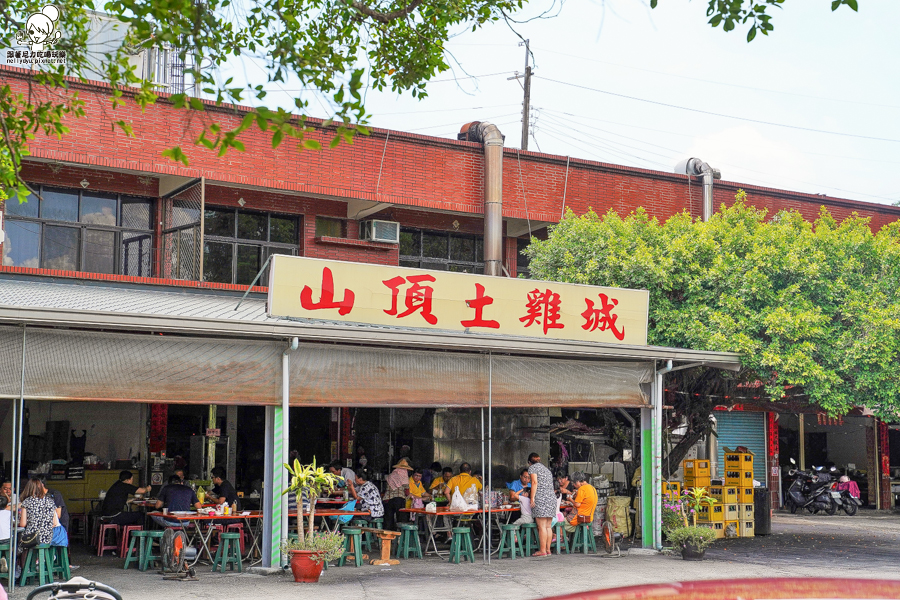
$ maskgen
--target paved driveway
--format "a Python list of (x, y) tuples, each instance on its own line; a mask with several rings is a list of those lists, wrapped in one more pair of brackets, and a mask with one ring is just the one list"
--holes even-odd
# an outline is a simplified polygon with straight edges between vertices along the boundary
[(107, 583), (121, 591), (126, 599), (171, 600), (202, 598), (225, 600), (241, 598), (341, 600), (373, 599), (426, 600), (437, 597), (453, 600), (523, 600), (598, 588), (686, 580), (756, 577), (848, 577), (900, 579), (900, 516), (883, 516), (863, 511), (855, 517), (776, 515), (771, 536), (719, 541), (702, 562), (685, 562), (678, 556), (634, 554), (616, 560), (584, 555), (495, 561), (488, 565), (482, 564), (480, 556), (475, 564), (451, 565), (438, 559), (410, 560), (396, 567), (330, 568), (318, 584), (294, 584), (288, 574), (269, 577), (246, 574), (213, 574), (206, 568), (200, 571), (201, 582), (168, 582), (155, 572), (122, 571), (122, 559), (107, 557), (101, 559), (73, 552), (73, 562), (82, 566), (75, 574)]

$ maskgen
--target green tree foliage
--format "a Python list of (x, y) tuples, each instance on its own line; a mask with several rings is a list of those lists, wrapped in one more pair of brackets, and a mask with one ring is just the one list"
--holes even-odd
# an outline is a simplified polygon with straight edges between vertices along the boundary
[(717, 212), (709, 222), (696, 221), (683, 212), (661, 223), (641, 209), (623, 218), (611, 211), (602, 218), (592, 212), (578, 218), (570, 212), (545, 241), (533, 241), (526, 252), (531, 258), (531, 273), (537, 278), (586, 284), (646, 289), (650, 291), (649, 344), (741, 353), (743, 368), (735, 382), (762, 382), (768, 398), (801, 397), (833, 414), (844, 414), (854, 406), (863, 405), (886, 417), (894, 416), (900, 400), (900, 224), (895, 222), (874, 235), (867, 219), (854, 216), (838, 223), (824, 208), (813, 224), (794, 211), (783, 211), (768, 219), (765, 211), (747, 205), (742, 191), (733, 206)]
[[(768, 9), (783, 7), (785, 0), (708, 0), (707, 14), (711, 27), (717, 27), (721, 24), (725, 32), (732, 31), (739, 24), (750, 24), (747, 34), (747, 42), (753, 41), (758, 33), (768, 35), (774, 28), (772, 22), (772, 15)], [(831, 10), (835, 12), (841, 5), (846, 5), (854, 11), (858, 11), (858, 0), (829, 0), (831, 4)], [(650, 0), (651, 8), (656, 8), (659, 0)]]

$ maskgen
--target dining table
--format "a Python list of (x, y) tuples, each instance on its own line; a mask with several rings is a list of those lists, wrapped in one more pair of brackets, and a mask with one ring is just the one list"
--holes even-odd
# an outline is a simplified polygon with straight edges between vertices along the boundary
[[(507, 508), (492, 508), (488, 511), (481, 510), (455, 510), (448, 507), (438, 507), (433, 513), (423, 508), (403, 508), (401, 512), (418, 515), (424, 515), (425, 519), (427, 538), (424, 553), (432, 553), (443, 558), (446, 553), (438, 550), (435, 534), (440, 533), (450, 533), (456, 520), (457, 526), (461, 523), (477, 519), (482, 521), (482, 537), (475, 546), (480, 547), (486, 544), (491, 553), (496, 552), (491, 547), (491, 542), (485, 534), (487, 528), (484, 522), (484, 513), (489, 512), (491, 519), (497, 523), (499, 529), (499, 524), (508, 522), (513, 513), (520, 510), (518, 506), (511, 506)], [(439, 518), (444, 521), (440, 526), (437, 522)], [(433, 552), (429, 551), (429, 547), (433, 548)]]
[(181, 526), (188, 538), (188, 543), (193, 544), (199, 540), (201, 548), (191, 566), (202, 560), (204, 556), (211, 564), (214, 560), (209, 545), (212, 534), (215, 529), (212, 525), (222, 524), (229, 521), (236, 523), (243, 523), (251, 541), (250, 548), (246, 553), (251, 565), (261, 560), (260, 541), (260, 533), (263, 515), (262, 511), (244, 511), (228, 515), (220, 515), (213, 511), (201, 510), (200, 512), (194, 511), (177, 511), (165, 513), (158, 511), (147, 513), (151, 517), (157, 517), (170, 521), (177, 521), (183, 524), (193, 524), (193, 529)]

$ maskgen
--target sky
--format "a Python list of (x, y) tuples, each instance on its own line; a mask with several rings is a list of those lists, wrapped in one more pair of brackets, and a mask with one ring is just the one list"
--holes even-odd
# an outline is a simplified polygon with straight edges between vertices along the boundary
[[(699, 157), (721, 171), (725, 180), (887, 204), (900, 201), (900, 72), (900, 37), (893, 32), (900, 17), (900, 1), (861, 0), (858, 14), (845, 6), (832, 13), (829, 0), (793, 0), (773, 12), (774, 32), (747, 43), (744, 25), (729, 34), (707, 24), (705, 0), (661, 0), (655, 10), (639, 0), (583, 0), (565, 3), (558, 17), (513, 26), (531, 45), (534, 69), (529, 150), (670, 172), (681, 158)], [(374, 126), (454, 139), (461, 125), (474, 120), (490, 121), (501, 127), (508, 148), (520, 147), (523, 90), (519, 81), (507, 79), (524, 70), (525, 50), (508, 24), (502, 22), (456, 36), (447, 45), (453, 70), (435, 77), (424, 100), (369, 90), (365, 102)], [(269, 85), (269, 102), (291, 107), (291, 95), (280, 90), (298, 87)], [(327, 116), (327, 100), (309, 96), (311, 116)], [(517, 18), (528, 18), (549, 5), (550, 0), (534, 0)]]

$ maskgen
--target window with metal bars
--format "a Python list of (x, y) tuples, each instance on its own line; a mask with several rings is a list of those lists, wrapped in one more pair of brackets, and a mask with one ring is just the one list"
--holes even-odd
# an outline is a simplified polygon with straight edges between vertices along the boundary
[(439, 232), (408, 228), (402, 228), (400, 234), (400, 266), (437, 270), (484, 274), (483, 238), (479, 236), (449, 232)]
[(3, 245), (2, 265), (148, 277), (151, 273), (153, 241), (154, 200), (117, 194), (110, 194), (84, 190), (32, 185), (41, 197), (30, 194), (22, 204), (15, 195), (5, 201), (5, 225), (6, 239)]
[[(207, 207), (204, 213), (204, 281), (250, 285), (268, 258), (275, 254), (298, 255), (299, 217), (227, 208)], [(263, 273), (258, 284), (266, 285), (267, 273)]]

